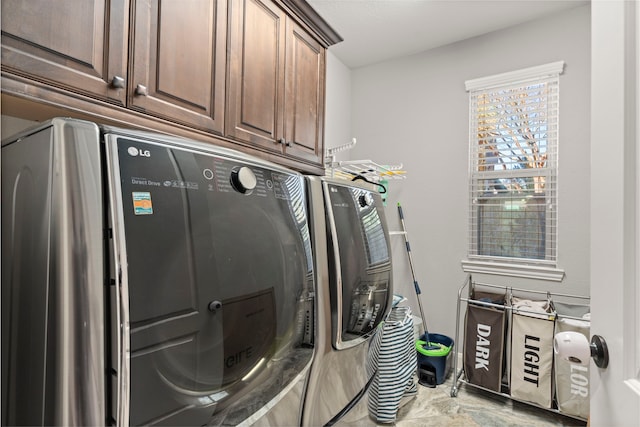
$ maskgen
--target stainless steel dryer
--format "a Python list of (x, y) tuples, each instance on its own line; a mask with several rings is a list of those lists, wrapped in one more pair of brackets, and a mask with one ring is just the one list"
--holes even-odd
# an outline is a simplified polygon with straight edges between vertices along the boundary
[(350, 181), (308, 176), (307, 183), (316, 280), (316, 351), (310, 374), (302, 417), (303, 425), (317, 426), (336, 423), (355, 407), (362, 408), (371, 378), (366, 371), (367, 353), (370, 341), (378, 325), (390, 310), (393, 293), (391, 251), (384, 209), (380, 195), (371, 185)]
[(168, 136), (104, 127), (78, 120), (54, 119), (2, 143), (2, 425), (11, 425), (263, 425), (300, 425), (303, 394), (313, 354), (313, 268), (303, 176), (290, 170), (231, 150)]

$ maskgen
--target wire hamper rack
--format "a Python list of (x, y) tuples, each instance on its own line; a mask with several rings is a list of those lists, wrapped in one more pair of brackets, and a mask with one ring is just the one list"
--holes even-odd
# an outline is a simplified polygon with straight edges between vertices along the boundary
[[(508, 302), (513, 296), (517, 297), (542, 295), (550, 302), (555, 296), (559, 301), (570, 302), (580, 301), (579, 305), (588, 307), (590, 298), (585, 296), (549, 292), (498, 285), (474, 281), (469, 273), (458, 292), (456, 315), (456, 324), (455, 341), (463, 343), (462, 349), (463, 359), (466, 349), (466, 328), (462, 335), (464, 340), (460, 341), (460, 330), (461, 314), (466, 313), (462, 322), (466, 326), (466, 314), (470, 303), (477, 306), (504, 310), (508, 324), (512, 322), (513, 311), (540, 316), (540, 312), (531, 311), (520, 308), (514, 309)], [(454, 375), (450, 393), (450, 397), (457, 397), (460, 383), (466, 384), (472, 387), (522, 403), (571, 418), (586, 422), (587, 418), (566, 412), (559, 409), (554, 385), (552, 381), (551, 394), (551, 407), (542, 406), (533, 402), (514, 397), (511, 393), (509, 380), (505, 384), (504, 377), (500, 379), (500, 391), (495, 391), (478, 384), (469, 381), (466, 376), (464, 362), (459, 370), (457, 354), (453, 362)], [(509, 296), (504, 304), (497, 304), (483, 300), (471, 298), (472, 290), (477, 288), (488, 291), (492, 290), (502, 292)], [(575, 320), (586, 321), (584, 318), (567, 315), (562, 315), (562, 318)], [(551, 318), (557, 319), (558, 315), (555, 311), (548, 313)], [(505, 334), (505, 340), (511, 339), (510, 334)], [(467, 310), (462, 311), (463, 303), (467, 305)], [(462, 294), (467, 287), (467, 296)], [(503, 356), (511, 358), (505, 351)], [(552, 372), (556, 370), (555, 361)]]

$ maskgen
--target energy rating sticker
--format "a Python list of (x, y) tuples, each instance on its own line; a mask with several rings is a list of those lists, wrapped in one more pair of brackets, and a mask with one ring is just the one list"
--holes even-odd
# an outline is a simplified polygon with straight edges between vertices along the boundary
[(153, 209), (150, 192), (132, 192), (134, 211), (135, 215), (148, 215), (153, 214)]

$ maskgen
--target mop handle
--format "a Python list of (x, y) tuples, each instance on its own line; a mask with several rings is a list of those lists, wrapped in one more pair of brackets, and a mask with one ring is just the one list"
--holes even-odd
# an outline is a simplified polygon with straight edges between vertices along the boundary
[(397, 205), (401, 222), (403, 234), (405, 239), (405, 243), (407, 251), (409, 263), (414, 285), (421, 317), (423, 324), (425, 332), (428, 339), (428, 330), (420, 298), (421, 291), (415, 274), (408, 235), (405, 224), (404, 219), (403, 211), (400, 202), (398, 202)]
[(410, 243), (408, 240), (404, 223), (404, 217), (402, 208), (399, 202), (398, 205), (399, 214), (402, 224), (403, 231), (405, 236), (405, 244), (407, 252), (409, 255), (409, 260), (413, 277), (413, 281), (416, 294), (419, 295), (421, 294), (421, 290), (413, 272), (413, 265), (411, 257), (411, 252)]
[(405, 244), (409, 259), (411, 271), (412, 273), (414, 286), (416, 294), (421, 294), (420, 288), (415, 276), (412, 259), (411, 252), (410, 243), (408, 238), (404, 221), (404, 217), (402, 207), (398, 201), (398, 207), (399, 215), (401, 220), (403, 232), (405, 237)]

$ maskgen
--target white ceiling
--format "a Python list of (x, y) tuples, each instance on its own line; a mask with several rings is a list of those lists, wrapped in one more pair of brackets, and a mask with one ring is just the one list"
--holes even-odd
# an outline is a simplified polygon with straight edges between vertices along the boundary
[(345, 40), (329, 48), (345, 65), (352, 69), (398, 57), (410, 55), (536, 19), (540, 17), (587, 4), (590, 1), (574, 0), (306, 0)]

